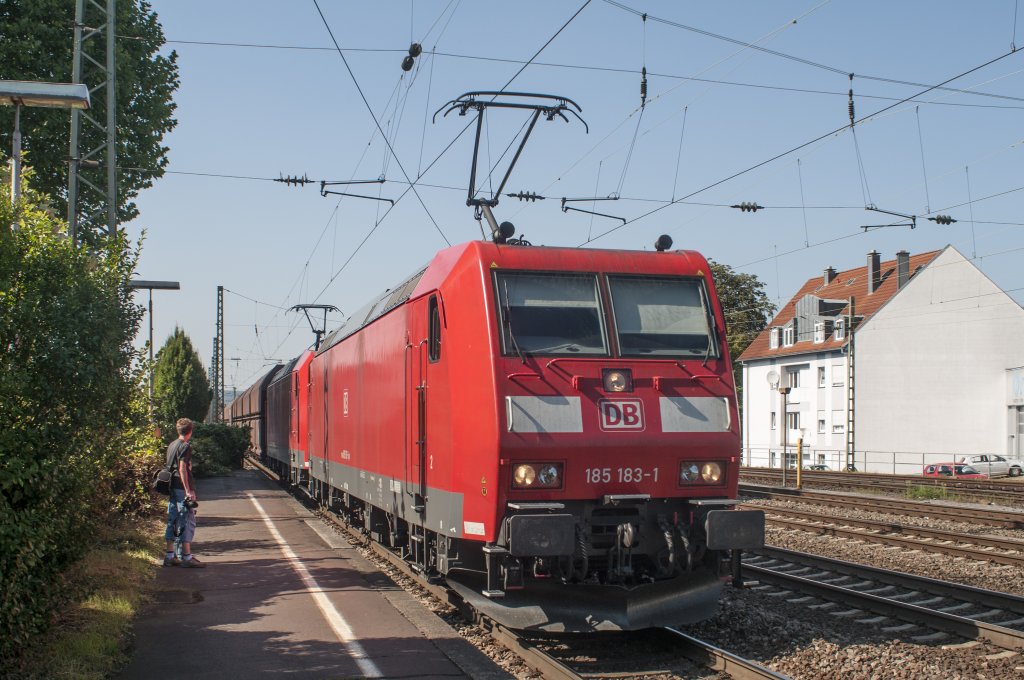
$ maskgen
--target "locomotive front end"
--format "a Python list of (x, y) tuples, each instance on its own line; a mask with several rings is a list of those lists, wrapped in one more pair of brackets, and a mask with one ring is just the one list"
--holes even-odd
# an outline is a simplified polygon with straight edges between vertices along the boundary
[(738, 412), (722, 317), (706, 261), (695, 253), (608, 253), (584, 256), (577, 271), (566, 271), (571, 260), (562, 257), (560, 269), (491, 268), (498, 342), (497, 381), (504, 420), (500, 438), (502, 504), (496, 540), (483, 548), (487, 575), (474, 585), (497, 618), (515, 627), (554, 630), (634, 629), (699, 621), (714, 614), (731, 555), (737, 568), (739, 551), (763, 545), (764, 513), (734, 510), (740, 461)]

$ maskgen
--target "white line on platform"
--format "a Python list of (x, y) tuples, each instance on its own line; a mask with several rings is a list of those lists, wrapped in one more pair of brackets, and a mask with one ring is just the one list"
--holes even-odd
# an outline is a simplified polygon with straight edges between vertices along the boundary
[(325, 594), (313, 576), (285, 541), (255, 497), (251, 494), (247, 494), (277, 543), (283, 555), (303, 582), (339, 641), (344, 645), (359, 668), (364, 677), (373, 678), (383, 677), (383, 673), (369, 657), (363, 647), (355, 638), (351, 628), (345, 619)]

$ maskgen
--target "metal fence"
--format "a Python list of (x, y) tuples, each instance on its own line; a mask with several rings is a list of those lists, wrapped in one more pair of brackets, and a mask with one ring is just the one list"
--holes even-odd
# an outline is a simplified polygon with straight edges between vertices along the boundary
[[(958, 462), (965, 457), (981, 454), (998, 455), (1012, 462), (1022, 463), (1017, 459), (1013, 459), (1001, 453), (972, 451), (923, 453), (912, 452), (857, 450), (853, 457), (853, 466), (857, 471), (908, 475), (920, 475), (927, 464)], [(781, 469), (785, 460), (791, 470), (797, 466), (797, 445), (786, 446), (785, 455), (782, 447), (750, 447), (743, 450), (742, 464), (748, 466)], [(806, 469), (813, 465), (823, 465), (832, 472), (846, 470), (846, 450), (823, 449), (803, 447), (801, 466)], [(983, 473), (989, 473), (984, 464), (971, 463)]]

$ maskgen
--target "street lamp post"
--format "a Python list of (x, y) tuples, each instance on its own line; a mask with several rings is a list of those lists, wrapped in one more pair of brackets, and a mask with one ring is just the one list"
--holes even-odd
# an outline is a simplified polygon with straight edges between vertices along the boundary
[(148, 314), (149, 320), (149, 408), (151, 421), (153, 416), (153, 411), (154, 389), (153, 382), (154, 378), (153, 371), (154, 360), (153, 345), (153, 303), (152, 292), (154, 289), (165, 290), (180, 290), (180, 283), (175, 281), (132, 280), (128, 283), (131, 289), (145, 289), (149, 291)]
[(22, 106), (76, 109), (88, 109), (90, 105), (88, 86), (83, 84), (54, 83), (34, 81), (20, 81), (0, 80), (0, 104), (15, 106), (14, 127), (12, 146), (11, 195), (12, 203), (16, 204), (21, 194), (21, 147), (20, 114)]

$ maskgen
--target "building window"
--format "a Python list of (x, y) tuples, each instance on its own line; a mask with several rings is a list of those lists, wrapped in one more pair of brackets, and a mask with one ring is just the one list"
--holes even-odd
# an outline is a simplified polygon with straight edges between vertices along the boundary
[(840, 317), (836, 319), (835, 326), (834, 336), (835, 340), (841, 340), (845, 339), (845, 328), (846, 322), (845, 318)]
[(826, 371), (825, 367), (818, 367), (817, 372), (818, 370), (818, 387), (826, 387)]
[(826, 422), (824, 418), (818, 418), (818, 433), (826, 433)]
[(770, 330), (770, 349), (777, 349), (779, 346), (779, 330), (777, 327)]
[(800, 388), (800, 369), (787, 369), (788, 381), (788, 386), (791, 388)]
[(788, 347), (793, 346), (794, 342), (794, 335), (795, 335), (793, 326), (786, 326), (783, 331), (783, 346)]
[(832, 432), (835, 434), (842, 434), (845, 430), (845, 413), (841, 410), (834, 410), (832, 413)]
[(773, 430), (777, 429), (777, 415), (775, 411), (770, 412), (770, 428)]
[(823, 343), (825, 340), (825, 322), (816, 322), (814, 326), (814, 343)]
[(800, 430), (800, 412), (788, 412), (786, 416), (787, 429), (792, 430)]
[(832, 376), (832, 386), (842, 386), (844, 383), (845, 366), (841, 364), (835, 364), (831, 366)]

